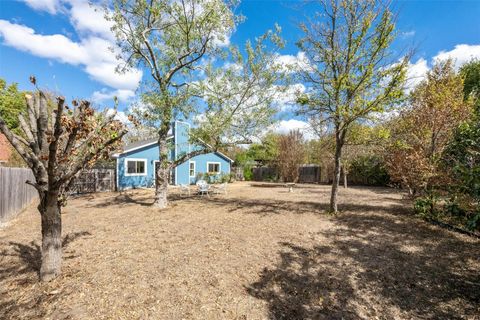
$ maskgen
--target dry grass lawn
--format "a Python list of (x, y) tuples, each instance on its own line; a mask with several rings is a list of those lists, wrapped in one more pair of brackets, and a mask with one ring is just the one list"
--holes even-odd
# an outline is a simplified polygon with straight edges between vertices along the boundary
[(231, 185), (229, 194), (210, 198), (195, 196), (182, 198), (172, 190), (171, 207), (162, 213), (151, 206), (153, 191), (138, 190), (120, 194), (113, 193), (84, 196), (70, 201), (63, 214), (64, 260), (62, 276), (50, 283), (38, 283), (40, 231), (40, 218), (33, 205), (0, 231), (0, 319), (319, 319), (480, 319), (480, 241), (433, 226), (412, 217), (402, 195), (391, 189), (354, 187), (340, 192), (342, 214), (334, 217), (325, 214), (330, 190), (328, 186), (300, 185), (292, 194), (282, 187), (264, 183), (236, 183)]

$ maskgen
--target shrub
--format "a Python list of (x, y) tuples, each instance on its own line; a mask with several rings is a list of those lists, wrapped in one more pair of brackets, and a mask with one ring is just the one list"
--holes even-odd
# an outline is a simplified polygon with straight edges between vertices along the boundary
[(438, 211), (436, 207), (438, 201), (438, 197), (432, 193), (425, 197), (417, 198), (414, 203), (414, 210), (416, 214), (425, 219), (436, 218), (438, 215)]
[(247, 181), (251, 181), (253, 178), (253, 171), (251, 167), (249, 166), (245, 166), (243, 169), (243, 175), (245, 180)]

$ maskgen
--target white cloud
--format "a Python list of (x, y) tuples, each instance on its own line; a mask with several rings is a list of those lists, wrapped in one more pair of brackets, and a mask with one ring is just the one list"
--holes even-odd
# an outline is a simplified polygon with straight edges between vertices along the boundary
[(36, 10), (45, 11), (46, 11), (51, 14), (56, 14), (57, 10), (58, 10), (60, 5), (60, 1), (58, 0), (23, 0), (27, 5)]
[(85, 71), (91, 78), (116, 89), (135, 90), (142, 76), (142, 71), (135, 69), (131, 70), (123, 74), (119, 74), (114, 71), (119, 62), (110, 48), (112, 47), (112, 43), (105, 39), (94, 36), (84, 38), (79, 42), (74, 42), (68, 38), (61, 34), (47, 35), (36, 34), (34, 30), (25, 26), (11, 23), (5, 20), (0, 20), (0, 36), (3, 37), (4, 44), (40, 57), (57, 60), (61, 62), (77, 66), (82, 65)]
[(279, 122), (271, 127), (271, 130), (277, 133), (283, 134), (287, 134), (288, 133), (292, 130), (299, 130), (303, 135), (306, 140), (311, 140), (315, 138), (314, 132), (313, 131), (309, 123), (300, 120), (294, 119), (291, 119), (287, 120), (283, 120)]
[(405, 31), (400, 33), (400, 37), (404, 39), (412, 37), (416, 34), (415, 30), (411, 30), (409, 31)]
[(480, 45), (474, 45), (460, 44), (455, 46), (455, 48), (449, 51), (440, 51), (437, 55), (433, 57), (433, 62), (442, 61), (451, 58), (455, 60), (455, 66), (457, 70), (461, 65), (468, 62), (474, 58), (480, 59)]
[[(118, 111), (117, 109), (114, 119), (118, 120), (123, 123), (126, 124), (130, 124), (130, 122), (127, 115), (124, 111)], [(107, 115), (111, 115), (116, 111), (113, 109), (108, 109), (107, 111)]]
[(229, 46), (231, 42), (230, 41), (231, 36), (230, 34), (226, 34), (224, 35), (214, 35), (212, 40), (212, 44), (216, 47), (227, 47)]
[(282, 67), (285, 72), (289, 73), (296, 72), (302, 70), (311, 70), (312, 67), (308, 58), (304, 52), (300, 51), (295, 55), (278, 55), (275, 59), (274, 64)]
[(287, 109), (296, 103), (297, 98), (298, 94), (304, 93), (306, 89), (304, 85), (300, 83), (296, 83), (291, 85), (284, 91), (277, 89), (279, 87), (274, 86), (273, 90), (277, 91), (275, 95), (275, 99), (274, 103), (283, 111)]
[(79, 33), (92, 33), (113, 41), (114, 39), (114, 35), (111, 29), (113, 25), (111, 21), (107, 21), (104, 17), (103, 9), (98, 6), (89, 4), (88, 2), (78, 1), (72, 3), (70, 11), (70, 20), (72, 24)]
[(58, 34), (45, 36), (36, 34), (34, 30), (25, 26), (17, 24), (13, 24), (5, 20), (0, 20), (0, 34), (4, 40), (4, 44), (15, 48), (22, 51), (26, 51), (32, 54), (40, 57), (56, 59), (62, 62), (76, 65), (80, 64), (87, 59), (87, 55), (84, 49), (77, 43), (73, 42), (65, 36)]
[(133, 90), (123, 89), (113, 90), (109, 90), (105, 88), (103, 88), (103, 89), (99, 91), (95, 91), (92, 95), (91, 100), (97, 103), (101, 103), (108, 100), (113, 100), (114, 97), (117, 97), (120, 102), (126, 102), (133, 98), (135, 96), (135, 92)]
[(409, 62), (407, 68), (407, 75), (406, 90), (405, 90), (408, 94), (411, 90), (425, 79), (426, 73), (427, 73), (429, 69), (427, 61), (423, 58), (420, 58), (414, 63)]

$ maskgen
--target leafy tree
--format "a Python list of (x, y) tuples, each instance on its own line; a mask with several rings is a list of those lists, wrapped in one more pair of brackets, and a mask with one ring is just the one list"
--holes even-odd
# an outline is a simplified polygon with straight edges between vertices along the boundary
[[(219, 44), (232, 32), (240, 19), (233, 14), (234, 3), (217, 0), (195, 0), (173, 1), (166, 0), (136, 1), (114, 0), (114, 12), (106, 11), (106, 15), (114, 24), (113, 28), (127, 68), (139, 65), (150, 73), (143, 86), (142, 105), (135, 109), (136, 116), (146, 125), (157, 128), (160, 167), (156, 174), (156, 192), (155, 205), (160, 208), (167, 208), (167, 187), (171, 169), (198, 154), (212, 151), (249, 138), (258, 127), (264, 127), (272, 118), (271, 103), (275, 94), (272, 88), (279, 76), (278, 69), (272, 63), (276, 49), (282, 45), (276, 32), (268, 32), (253, 43), (247, 42), (244, 57), (238, 48), (232, 48), (229, 52), (220, 48)], [(174, 119), (196, 119), (196, 129), (191, 131), (190, 143), (197, 143), (205, 147), (180, 155), (171, 161), (167, 158), (170, 147), (166, 141)], [(268, 41), (272, 42), (271, 53), (266, 50)], [(226, 59), (230, 62), (220, 66), (221, 61)]]
[(480, 108), (480, 60), (473, 60), (468, 63), (464, 64), (460, 69), (460, 73), (464, 78), (464, 87), (463, 91), (465, 101), (472, 98), (477, 108)]
[(24, 112), (26, 109), (26, 105), (24, 95), (25, 93), (19, 91), (16, 83), (11, 84), (7, 86), (6, 80), (0, 78), (0, 116), (5, 122), (8, 127), (9, 128), (16, 133), (20, 133), (19, 123), (18, 118), (18, 114)]
[(471, 104), (464, 101), (462, 76), (456, 74), (451, 59), (443, 62), (439, 62), (427, 73), (426, 80), (416, 87), (412, 93), (410, 108), (406, 109), (400, 116), (391, 123), (392, 131), (392, 137), (391, 144), (387, 151), (387, 165), (389, 173), (392, 179), (408, 189), (411, 196), (423, 193), (435, 185), (445, 181), (446, 177), (443, 170), (439, 166), (442, 154), (456, 127), (471, 115)]
[[(16, 83), (13, 83), (7, 86), (6, 80), (0, 78), (0, 118), (5, 119), (6, 125), (17, 134), (21, 134), (18, 121), (18, 114), (26, 110), (26, 105), (24, 96), (24, 92), (19, 91)], [(4, 166), (17, 167), (22, 167), (26, 165), (18, 153), (13, 149), (8, 161)]]
[(250, 144), (247, 148), (239, 148), (238, 152), (235, 155), (235, 164), (244, 168), (244, 178), (250, 181), (253, 177), (252, 167), (259, 164), (264, 165), (268, 165), (272, 167), (276, 167), (279, 150), (278, 142), (279, 136), (278, 134), (271, 132), (267, 132), (262, 138), (260, 142)]
[(280, 135), (278, 141), (279, 148), (278, 159), (278, 166), (280, 174), (284, 182), (297, 182), (299, 175), (299, 167), (304, 163), (306, 154), (305, 149), (303, 136), (299, 130), (291, 130), (288, 134), (284, 135)]
[[(18, 115), (18, 123), (22, 134), (17, 134), (9, 127), (4, 119), (0, 115), (0, 130), (22, 157), (34, 174), (35, 180), (26, 182), (37, 189), (40, 200), (38, 209), (41, 216), (42, 236), (42, 252), (40, 274), (41, 281), (49, 281), (60, 274), (62, 257), (61, 220), (61, 208), (65, 203), (67, 189), (77, 173), (86, 166), (94, 163), (98, 158), (106, 157), (117, 147), (120, 140), (125, 133), (125, 128), (119, 121), (113, 120), (115, 113), (108, 115), (106, 111), (101, 114), (96, 113), (87, 101), (72, 102), (73, 107), (66, 107), (64, 97), (58, 97), (55, 102), (41, 90), (26, 95), (27, 110)], [(31, 82), (36, 85), (35, 77), (31, 77)], [(48, 108), (55, 103), (54, 111)]]
[(248, 150), (247, 155), (249, 159), (257, 161), (268, 164), (272, 164), (277, 160), (279, 152), (279, 135), (270, 131), (269, 133), (265, 134), (260, 143), (254, 143), (250, 145)]
[(323, 10), (307, 24), (300, 24), (304, 35), (298, 43), (299, 48), (306, 53), (308, 61), (299, 65), (301, 78), (310, 87), (306, 94), (299, 97), (298, 101), (301, 105), (300, 113), (305, 114), (316, 127), (317, 131), (326, 130), (332, 132), (335, 138), (334, 165), (334, 173), (330, 204), (330, 211), (337, 213), (337, 198), (340, 176), (342, 152), (347, 134), (353, 124), (363, 119), (369, 119), (390, 109), (401, 99), (409, 56), (400, 60), (394, 59), (390, 46), (395, 37), (393, 14), (382, 1), (372, 0), (363, 1), (345, 0), (323, 0), (319, 2)]

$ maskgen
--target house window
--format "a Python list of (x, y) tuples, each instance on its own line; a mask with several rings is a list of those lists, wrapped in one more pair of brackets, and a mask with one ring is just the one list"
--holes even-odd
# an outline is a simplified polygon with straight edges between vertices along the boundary
[(207, 172), (210, 173), (220, 173), (220, 163), (218, 162), (207, 162)]
[(144, 159), (127, 159), (126, 162), (126, 176), (142, 175), (146, 175), (146, 160)]
[(195, 162), (193, 161), (192, 160), (189, 164), (189, 176), (191, 177), (195, 177)]

